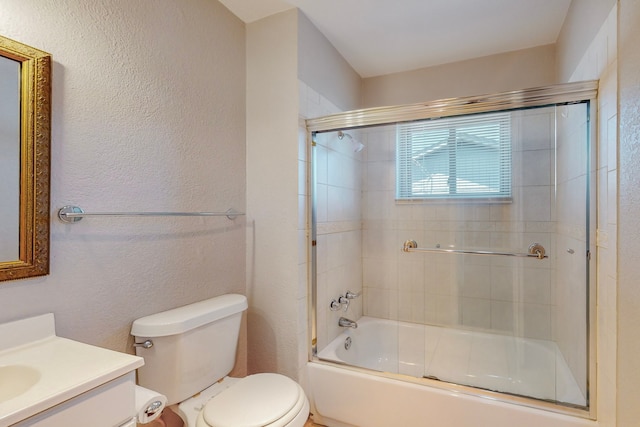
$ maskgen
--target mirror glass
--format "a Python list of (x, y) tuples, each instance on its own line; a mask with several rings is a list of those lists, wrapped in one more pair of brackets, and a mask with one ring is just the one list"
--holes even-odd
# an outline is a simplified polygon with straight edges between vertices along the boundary
[(0, 56), (0, 198), (1, 202), (0, 207), (0, 260), (19, 260), (19, 206), (20, 200), (19, 196), (20, 186), (20, 62)]
[(51, 56), (47, 53), (7, 38), (0, 36), (0, 280), (11, 280), (49, 274), (49, 197), (50, 175)]

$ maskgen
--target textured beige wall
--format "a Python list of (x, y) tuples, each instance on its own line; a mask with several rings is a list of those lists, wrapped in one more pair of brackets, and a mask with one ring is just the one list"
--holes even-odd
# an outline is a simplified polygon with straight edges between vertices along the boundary
[(329, 41), (311, 22), (303, 13), (299, 11), (298, 24), (298, 78), (338, 106), (344, 111), (358, 109), (361, 96), (361, 78), (346, 61)]
[(298, 267), (298, 93), (297, 66), (297, 10), (290, 10), (247, 25), (247, 208), (248, 212), (247, 249), (247, 290), (250, 307), (248, 319), (249, 353), (249, 372), (279, 372), (297, 379), (298, 327), (297, 297)]
[(640, 250), (640, 176), (638, 169), (640, 162), (640, 56), (640, 29), (637, 25), (640, 21), (640, 0), (620, 0), (619, 7), (618, 60), (619, 128), (619, 164), (618, 259), (618, 355), (617, 388), (618, 404), (617, 419), (619, 427), (637, 425), (640, 418), (640, 413), (638, 385), (640, 381), (640, 365), (637, 358), (640, 353), (640, 334), (638, 328), (640, 321), (640, 269), (638, 265), (638, 256)]
[(363, 79), (363, 95), (362, 108), (391, 105), (398, 105), (454, 97), (477, 95), (542, 86), (555, 83), (555, 45), (548, 45), (529, 49), (484, 57), (411, 71)]
[(557, 76), (560, 81), (567, 81), (571, 76), (591, 44), (602, 25), (606, 19), (612, 7), (616, 4), (616, 0), (580, 0), (578, 1), (572, 1), (568, 11), (556, 44), (557, 52)]
[(77, 204), (89, 211), (170, 211), (245, 210), (245, 25), (215, 0), (195, 0), (158, 3), (152, 0), (3, 0), (0, 6), (0, 34), (50, 52), (54, 60), (53, 71), (51, 273), (48, 277), (0, 283), (0, 323), (52, 311), (56, 315), (58, 335), (117, 350), (131, 352), (130, 324), (138, 317), (225, 293), (245, 291), (245, 219), (216, 218), (86, 218), (76, 225), (64, 225), (54, 217), (57, 209), (66, 204)]
[[(250, 304), (248, 323), (250, 372), (280, 372), (305, 383), (304, 370), (308, 350), (307, 271), (307, 211), (308, 195), (306, 183), (308, 160), (305, 134), (299, 127), (299, 117), (314, 117), (336, 111), (320, 101), (330, 97), (343, 108), (354, 108), (358, 103), (359, 79), (338, 53), (308, 20), (295, 9), (274, 15), (247, 25), (247, 208), (248, 212), (247, 259), (247, 292)], [(310, 69), (314, 59), (322, 63), (318, 69)]]

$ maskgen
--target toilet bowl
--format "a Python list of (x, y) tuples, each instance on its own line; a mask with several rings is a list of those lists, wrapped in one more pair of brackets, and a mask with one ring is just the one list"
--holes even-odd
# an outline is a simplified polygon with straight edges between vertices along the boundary
[(147, 343), (136, 347), (136, 353), (145, 358), (145, 365), (138, 369), (138, 381), (141, 386), (154, 390), (167, 396), (168, 404), (177, 406), (177, 411), (187, 427), (303, 427), (309, 415), (309, 403), (302, 388), (293, 380), (280, 374), (266, 373), (251, 375), (244, 378), (234, 378), (226, 376), (234, 366), (242, 312), (247, 308), (246, 296), (229, 294), (149, 316), (134, 321), (131, 333), (136, 339), (136, 343)]
[(203, 427), (235, 427), (239, 426), (302, 427), (308, 418), (309, 404), (304, 392), (300, 386), (285, 376), (274, 374), (266, 373), (253, 375), (243, 378), (235, 378), (227, 377), (223, 381), (204, 391), (197, 396), (186, 400), (178, 405), (178, 412), (188, 426)]

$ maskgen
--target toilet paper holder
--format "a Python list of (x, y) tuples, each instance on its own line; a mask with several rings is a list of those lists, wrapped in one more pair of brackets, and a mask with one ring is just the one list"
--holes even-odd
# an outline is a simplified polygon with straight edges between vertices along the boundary
[(155, 415), (158, 411), (163, 409), (163, 404), (162, 402), (158, 400), (153, 402), (148, 405), (144, 412), (146, 415), (151, 416)]

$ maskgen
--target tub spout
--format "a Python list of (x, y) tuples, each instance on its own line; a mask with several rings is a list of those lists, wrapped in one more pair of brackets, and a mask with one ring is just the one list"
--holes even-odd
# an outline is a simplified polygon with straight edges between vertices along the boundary
[(357, 322), (351, 320), (344, 317), (340, 317), (339, 322), (339, 326), (341, 327), (345, 327), (354, 328), (354, 329), (358, 327)]

